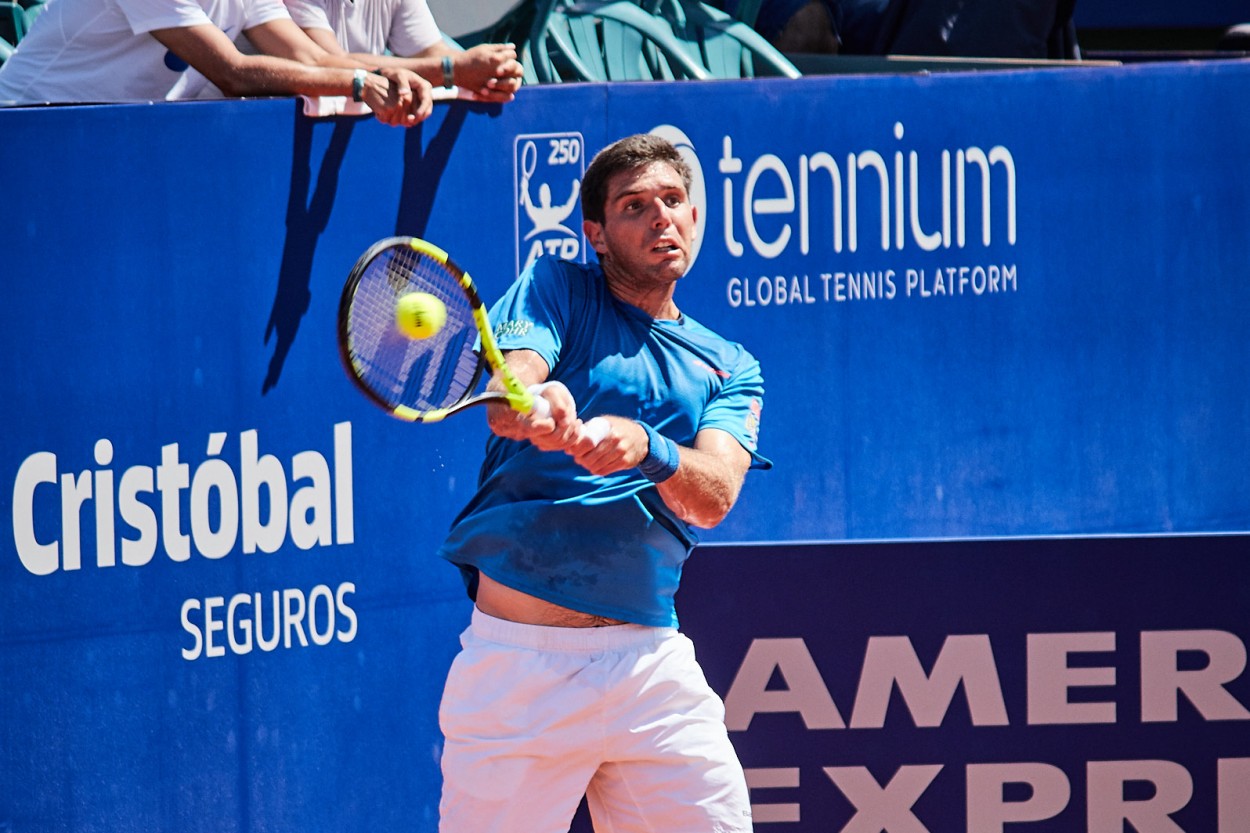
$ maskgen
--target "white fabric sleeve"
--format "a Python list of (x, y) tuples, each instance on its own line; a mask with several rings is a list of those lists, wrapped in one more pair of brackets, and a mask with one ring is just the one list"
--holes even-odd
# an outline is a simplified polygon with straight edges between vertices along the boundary
[(434, 18), (426, 0), (391, 0), (396, 5), (387, 40), (387, 46), (393, 54), (403, 57), (411, 57), (419, 54), (442, 40), (442, 34)]
[(331, 24), (323, 2), (319, 0), (285, 0), (286, 8), (294, 22), (303, 29), (324, 29), (333, 32), (334, 28)]
[(246, 14), (244, 25), (245, 30), (277, 19), (290, 19), (290, 15), (282, 0), (246, 0), (245, 4)]
[(183, 28), (205, 24), (216, 25), (196, 0), (116, 0), (118, 6), (135, 35), (166, 28)]
[[(211, 17), (198, 0), (116, 0), (118, 6), (134, 33), (141, 34), (164, 28), (186, 28), (199, 25), (213, 25), (223, 29), (240, 25), (243, 30), (274, 20), (290, 18), (281, 0), (236, 0), (222, 4), (227, 8), (221, 9), (214, 7), (218, 17)], [(230, 36), (237, 36), (240, 32), (232, 31)]]

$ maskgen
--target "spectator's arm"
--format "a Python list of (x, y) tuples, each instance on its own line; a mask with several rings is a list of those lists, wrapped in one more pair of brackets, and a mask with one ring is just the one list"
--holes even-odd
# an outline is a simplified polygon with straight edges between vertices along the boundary
[(463, 51), (453, 49), (441, 40), (415, 56), (403, 57), (349, 53), (343, 49), (330, 29), (308, 27), (303, 30), (310, 40), (327, 52), (350, 60), (367, 62), (373, 66), (407, 69), (423, 77), (435, 88), (444, 84), (443, 57), (449, 57), (452, 63), (452, 75), (455, 85), (470, 92), (477, 101), (503, 103), (512, 101), (522, 82), (522, 67), (518, 60), (515, 46), (508, 44), (482, 44)]
[[(259, 52), (266, 55), (285, 58), (309, 65), (353, 68), (358, 67), (373, 68), (379, 66), (375, 61), (362, 60), (371, 56), (348, 56), (339, 46), (331, 31), (302, 29), (289, 19), (275, 19), (247, 30), (247, 36)], [(319, 33), (319, 37), (312, 37), (314, 31)]]
[[(306, 37), (301, 30), (288, 20), (275, 20), (250, 29), (246, 33), (260, 51), (275, 50), (281, 54), (244, 55), (226, 34), (211, 24), (155, 30), (150, 34), (202, 74), (228, 96), (262, 96), (269, 95), (352, 96), (355, 67), (364, 67), (362, 63), (330, 55)], [(369, 73), (364, 79), (362, 97), (380, 121), (397, 126), (412, 126), (428, 116), (433, 106), (429, 83), (412, 73), (390, 68), (384, 75)]]

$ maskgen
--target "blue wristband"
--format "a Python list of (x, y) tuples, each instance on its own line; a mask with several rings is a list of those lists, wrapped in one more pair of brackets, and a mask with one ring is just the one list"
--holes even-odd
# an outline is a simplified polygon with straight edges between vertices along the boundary
[(638, 467), (640, 471), (646, 478), (655, 483), (662, 483), (674, 475), (678, 469), (679, 461), (679, 451), (676, 443), (656, 432), (654, 428), (644, 423), (639, 423), (647, 434), (649, 445), (649, 450), (647, 455)]

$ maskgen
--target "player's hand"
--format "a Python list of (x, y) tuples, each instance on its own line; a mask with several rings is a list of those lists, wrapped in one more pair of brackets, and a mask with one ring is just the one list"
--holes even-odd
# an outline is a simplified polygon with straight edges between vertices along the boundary
[[(581, 421), (577, 417), (576, 403), (572, 395), (561, 382), (546, 382), (530, 389), (532, 393), (546, 401), (547, 409), (538, 408), (525, 415), (501, 403), (488, 405), (488, 423), (493, 433), (501, 437), (521, 441), (528, 440), (541, 450), (566, 451), (580, 436)], [(545, 415), (541, 415), (544, 410), (550, 411)]]
[(547, 382), (531, 389), (537, 397), (541, 397), (546, 401), (550, 416), (538, 416), (539, 408), (525, 417), (530, 430), (527, 438), (539, 449), (551, 451), (566, 451), (581, 435), (581, 420), (577, 418), (577, 408), (575, 400), (567, 388), (561, 382)]
[(428, 81), (411, 71), (397, 68), (384, 68), (379, 70), (380, 74), (371, 73), (366, 79), (363, 98), (380, 122), (393, 126), (410, 127), (422, 121), (431, 114), (433, 106), (432, 88)]
[(577, 463), (591, 473), (601, 476), (636, 467), (646, 456), (648, 449), (648, 438), (644, 429), (635, 421), (618, 417), (598, 417), (607, 423), (610, 430), (601, 438), (580, 430), (574, 441), (565, 451), (572, 456)]
[(512, 44), (481, 44), (453, 56), (455, 84), (468, 91), (474, 100), (489, 103), (506, 103), (515, 99), (515, 94), (522, 84), (523, 68), (518, 59), (516, 47)]

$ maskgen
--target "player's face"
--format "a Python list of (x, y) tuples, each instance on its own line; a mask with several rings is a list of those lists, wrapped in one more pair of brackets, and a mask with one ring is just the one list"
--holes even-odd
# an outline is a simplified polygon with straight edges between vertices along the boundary
[(689, 269), (696, 228), (697, 211), (691, 202), (681, 175), (665, 162), (654, 162), (645, 166), (617, 174), (608, 183), (604, 223), (585, 222), (586, 235), (607, 269), (640, 284), (672, 284)]

